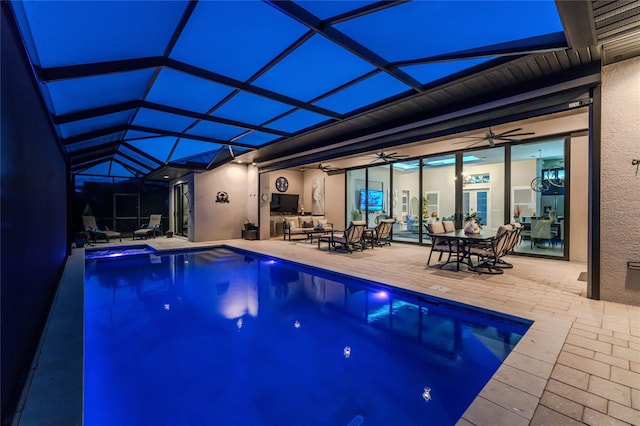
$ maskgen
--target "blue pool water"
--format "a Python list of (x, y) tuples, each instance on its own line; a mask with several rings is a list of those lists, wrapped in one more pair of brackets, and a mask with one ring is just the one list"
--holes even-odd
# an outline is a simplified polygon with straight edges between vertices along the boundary
[(85, 259), (96, 259), (113, 258), (138, 255), (147, 255), (157, 253), (154, 249), (146, 245), (137, 245), (133, 246), (125, 246), (114, 248), (87, 248), (85, 251)]
[(84, 413), (86, 425), (454, 425), (530, 325), (528, 321), (454, 303), (245, 252), (217, 249), (161, 255), (150, 254), (86, 259), (85, 320), (85, 364)]

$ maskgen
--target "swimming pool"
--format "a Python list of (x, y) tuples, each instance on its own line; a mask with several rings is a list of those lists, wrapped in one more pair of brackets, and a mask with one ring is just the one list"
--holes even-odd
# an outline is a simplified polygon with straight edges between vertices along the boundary
[(423, 424), (446, 425), (455, 423), (529, 327), (530, 321), (467, 306), (246, 252), (218, 249), (160, 255), (152, 254), (86, 259), (85, 318), (85, 361), (84, 416), (86, 425), (406, 425)]

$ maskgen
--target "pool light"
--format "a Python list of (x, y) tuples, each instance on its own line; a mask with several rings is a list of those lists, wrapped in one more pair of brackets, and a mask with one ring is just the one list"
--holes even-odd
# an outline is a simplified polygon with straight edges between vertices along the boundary
[(296, 320), (294, 323), (294, 327), (297, 329), (301, 327), (301, 326), (300, 322)]
[(422, 396), (425, 401), (425, 402), (429, 402), (431, 399), (430, 391), (431, 393), (431, 388), (427, 387), (425, 387), (423, 392), (422, 395)]
[(385, 291), (379, 291), (375, 293), (374, 292), (374, 296), (377, 298), (382, 299), (387, 299), (388, 297), (388, 293)]
[(351, 354), (351, 348), (350, 346), (346, 346), (343, 351), (345, 358), (349, 358)]

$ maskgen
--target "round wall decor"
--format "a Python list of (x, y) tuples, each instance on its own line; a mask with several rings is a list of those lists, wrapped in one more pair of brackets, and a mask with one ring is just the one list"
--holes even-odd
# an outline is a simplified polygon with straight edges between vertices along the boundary
[(281, 176), (277, 178), (275, 183), (276, 189), (280, 192), (286, 192), (289, 184), (287, 179), (286, 178)]

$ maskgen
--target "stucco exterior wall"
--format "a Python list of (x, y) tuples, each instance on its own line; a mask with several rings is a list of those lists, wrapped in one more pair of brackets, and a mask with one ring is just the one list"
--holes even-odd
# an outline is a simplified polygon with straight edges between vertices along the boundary
[(602, 142), (601, 175), (601, 254), (600, 295), (603, 300), (640, 305), (640, 271), (627, 269), (627, 261), (640, 261), (640, 227), (638, 223), (640, 208), (640, 173), (636, 174), (636, 167), (631, 164), (633, 159), (640, 159), (640, 58), (634, 58), (604, 67), (602, 74), (602, 103), (601, 138)]
[[(248, 199), (257, 197), (255, 189), (248, 191), (249, 173), (247, 168), (253, 166), (244, 164), (230, 163), (211, 171), (195, 175), (194, 180), (195, 202), (194, 201), (193, 241), (197, 242), (239, 238), (245, 222), (254, 212), (248, 210)], [(227, 192), (229, 203), (216, 202), (218, 192)], [(192, 236), (190, 228), (189, 233), (190, 241)]]

